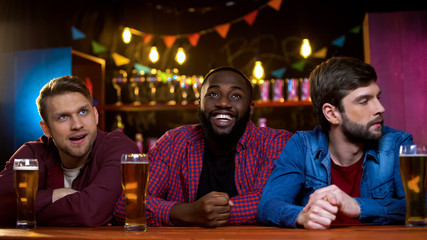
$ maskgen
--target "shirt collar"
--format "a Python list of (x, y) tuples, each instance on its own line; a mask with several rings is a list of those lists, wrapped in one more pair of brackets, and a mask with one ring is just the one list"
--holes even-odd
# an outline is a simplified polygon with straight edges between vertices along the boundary
[(253, 134), (252, 133), (256, 127), (253, 122), (249, 120), (247, 124), (246, 128), (243, 134), (238, 143), (236, 150), (238, 151), (242, 150), (247, 149), (252, 142), (253, 142), (252, 139)]
[(319, 126), (314, 129), (314, 132), (317, 137), (317, 142), (318, 146), (315, 152), (313, 153), (315, 158), (319, 158), (321, 159), (325, 158), (328, 154), (328, 147), (329, 141), (328, 137), (322, 130)]
[[(315, 131), (318, 131), (318, 140), (317, 138), (318, 143), (318, 147), (314, 153), (314, 157), (321, 160), (328, 156), (329, 154), (328, 149), (328, 145), (329, 141), (327, 135), (319, 128), (321, 127), (316, 127)], [(378, 163), (379, 163), (377, 152), (375, 148), (375, 146), (371, 146), (365, 150), (365, 159), (368, 160), (373, 160)]]
[(374, 149), (367, 149), (365, 152), (365, 159), (368, 160), (373, 160), (377, 163), (379, 163), (379, 158), (377, 154), (377, 151)]

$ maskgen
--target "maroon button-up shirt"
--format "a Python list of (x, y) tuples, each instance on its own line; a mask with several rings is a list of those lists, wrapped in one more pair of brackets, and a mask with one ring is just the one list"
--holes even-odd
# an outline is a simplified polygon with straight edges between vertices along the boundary
[(97, 137), (92, 150), (87, 160), (76, 179), (72, 182), (72, 188), (79, 192), (68, 195), (52, 203), (52, 197), (53, 189), (64, 187), (64, 178), (57, 149), (51, 138), (43, 136), (36, 141), (26, 143), (14, 154), (6, 164), (5, 168), (0, 174), (0, 225), (11, 225), (16, 223), (16, 197), (13, 184), (13, 160), (19, 158), (37, 158), (39, 163), (39, 185), (36, 200), (37, 225), (74, 226), (96, 226), (103, 225), (111, 221), (114, 206), (121, 193), (120, 164), (121, 155), (125, 153), (138, 153), (139, 151), (135, 143), (124, 134), (117, 131), (106, 133), (98, 130)]

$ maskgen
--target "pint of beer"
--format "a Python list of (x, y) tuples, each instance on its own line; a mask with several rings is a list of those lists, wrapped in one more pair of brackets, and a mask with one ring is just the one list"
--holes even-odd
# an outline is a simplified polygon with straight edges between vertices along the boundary
[(404, 187), (406, 202), (406, 214), (405, 225), (408, 227), (427, 226), (427, 204), (426, 199), (427, 189), (427, 146), (419, 145), (408, 145), (400, 147), (399, 164), (402, 182)]
[(145, 211), (146, 198), (149, 176), (149, 167), (148, 156), (145, 154), (124, 154), (121, 158), (121, 181), (125, 198), (126, 207), (125, 205), (126, 212), (125, 217), (125, 231), (146, 231), (147, 226), (146, 221), (146, 209)]
[(39, 171), (38, 163), (37, 159), (15, 159), (13, 167), (14, 171), (14, 185), (17, 197), (17, 219), (16, 228), (36, 228), (36, 219), (35, 204), (39, 178)]

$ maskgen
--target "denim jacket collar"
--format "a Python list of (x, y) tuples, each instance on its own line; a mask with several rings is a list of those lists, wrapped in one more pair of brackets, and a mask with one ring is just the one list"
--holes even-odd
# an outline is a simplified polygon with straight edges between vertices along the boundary
[[(321, 130), (320, 126), (319, 126), (314, 129), (314, 134), (318, 136), (316, 140), (317, 144), (317, 148), (313, 148), (312, 155), (313, 153), (313, 159), (318, 159), (316, 160), (321, 161), (321, 163), (326, 169), (330, 169), (330, 154), (328, 150), (329, 140), (327, 134), (326, 134)], [(371, 146), (365, 150), (365, 153), (364, 162), (366, 162), (366, 160), (372, 160), (376, 162), (377, 163), (379, 163), (379, 159), (376, 149)], [(311, 142), (312, 144), (315, 142)]]

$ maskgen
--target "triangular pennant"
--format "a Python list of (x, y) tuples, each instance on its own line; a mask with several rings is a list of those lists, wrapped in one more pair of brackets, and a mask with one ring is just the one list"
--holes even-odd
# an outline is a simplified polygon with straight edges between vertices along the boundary
[(189, 34), (188, 37), (188, 39), (192, 46), (195, 47), (197, 44), (201, 35), (200, 33), (192, 33), (194, 34)]
[(116, 66), (120, 66), (128, 64), (130, 61), (131, 60), (123, 56), (116, 53), (112, 53), (112, 56)]
[(141, 73), (141, 71), (145, 73), (149, 73), (151, 72), (151, 68), (148, 67), (144, 65), (138, 64), (140, 63), (136, 63), (135, 62), (134, 67), (137, 71), (137, 74), (140, 75)]
[(304, 60), (302, 60), (300, 61), (295, 63), (291, 65), (292, 67), (293, 68), (299, 71), (303, 71), (306, 63)]
[(286, 69), (287, 68), (282, 68), (275, 70), (271, 72), (272, 75), (277, 78), (282, 78), (284, 73), (285, 73)]
[(79, 30), (73, 26), (72, 29), (72, 36), (73, 40), (83, 39), (87, 36), (84, 34)]
[(167, 48), (171, 48), (176, 40), (177, 36), (171, 35), (167, 35), (169, 36), (163, 36), (163, 39), (165, 44)]
[(280, 11), (280, 7), (281, 7), (282, 0), (271, 0), (268, 2), (268, 6), (269, 6), (277, 11)]
[(326, 58), (327, 53), (328, 49), (327, 47), (323, 47), (323, 48), (319, 50), (313, 54), (313, 57), (318, 58)]
[(148, 45), (152, 40), (154, 36), (152, 35), (154, 34), (151, 34), (143, 33), (144, 43), (146, 45)]
[(257, 16), (258, 12), (258, 10), (256, 10), (244, 16), (244, 20), (246, 21), (249, 26), (252, 26)]
[(94, 54), (96, 54), (104, 52), (107, 50), (106, 47), (105, 47), (97, 42), (92, 40), (91, 45), (92, 43), (92, 47)]
[(332, 42), (332, 44), (339, 47), (343, 47), (344, 43), (346, 39), (346, 38), (344, 35), (336, 39)]
[(227, 24), (218, 25), (214, 27), (217, 32), (221, 37), (225, 39), (227, 35), (231, 25), (230, 23), (225, 23)]
[(94, 96), (92, 95), (93, 93), (93, 85), (89, 77), (86, 77), (85, 79), (85, 83), (87, 87), (88, 88), (91, 95)]
[(359, 26), (357, 26), (349, 30), (351, 33), (358, 34), (360, 32), (361, 28), (360, 24)]

